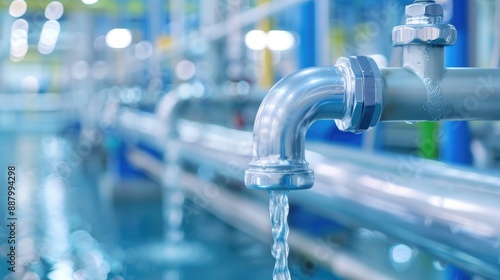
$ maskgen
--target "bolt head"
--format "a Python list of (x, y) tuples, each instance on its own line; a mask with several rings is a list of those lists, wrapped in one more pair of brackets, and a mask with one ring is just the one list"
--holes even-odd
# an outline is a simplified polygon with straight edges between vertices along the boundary
[(442, 5), (436, 3), (422, 2), (418, 2), (420, 3), (416, 3), (406, 6), (406, 16), (409, 17), (423, 17), (425, 16), (430, 17), (434, 17), (443, 16), (443, 9)]
[(371, 58), (364, 58), (362, 62), (361, 57), (342, 57), (337, 60), (336, 65), (344, 69), (348, 82), (348, 87), (350, 90), (350, 94), (347, 94), (347, 103), (350, 111), (341, 119), (335, 120), (336, 125), (340, 130), (353, 132), (357, 133), (365, 131), (370, 128), (375, 126), (379, 121), (382, 110), (382, 86), (381, 75), (377, 65)]
[(440, 30), (438, 27), (430, 26), (425, 26), (418, 29), (416, 29), (416, 35), (419, 40), (425, 42), (430, 42), (435, 41), (439, 38), (440, 34)]

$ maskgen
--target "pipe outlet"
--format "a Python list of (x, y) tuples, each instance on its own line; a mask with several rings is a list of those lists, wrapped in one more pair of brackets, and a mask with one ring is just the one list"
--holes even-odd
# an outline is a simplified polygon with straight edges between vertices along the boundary
[(300, 70), (283, 78), (268, 93), (259, 108), (253, 130), (253, 158), (248, 169), (245, 174), (245, 183), (248, 188), (263, 190), (289, 190), (306, 189), (313, 186), (314, 175), (305, 158), (305, 136), (307, 130), (314, 121), (324, 119), (334, 119), (340, 130), (360, 133), (378, 124), (382, 109), (382, 81), (380, 72), (374, 61), (370, 57), (358, 56), (339, 59), (333, 67), (325, 67), (311, 68)]

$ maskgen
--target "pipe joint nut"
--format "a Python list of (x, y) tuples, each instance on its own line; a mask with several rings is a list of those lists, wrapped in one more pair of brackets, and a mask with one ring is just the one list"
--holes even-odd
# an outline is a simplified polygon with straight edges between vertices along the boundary
[(446, 24), (430, 25), (422, 24), (424, 25), (408, 25), (396, 26), (393, 30), (392, 35), (393, 45), (423, 44), (447, 46), (452, 45), (456, 42), (457, 38), (457, 31), (453, 25)]
[(346, 111), (344, 117), (335, 121), (339, 129), (343, 131), (348, 131), (356, 133), (361, 133), (375, 126), (378, 122), (380, 118), (382, 110), (382, 77), (379, 69), (373, 59), (363, 56), (355, 57), (340, 57), (336, 64), (345, 71), (347, 89), (346, 94)]

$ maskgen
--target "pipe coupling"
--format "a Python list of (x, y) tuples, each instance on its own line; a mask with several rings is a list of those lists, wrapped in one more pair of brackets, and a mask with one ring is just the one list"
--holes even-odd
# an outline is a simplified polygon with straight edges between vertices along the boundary
[(345, 71), (346, 85), (346, 111), (344, 117), (335, 121), (338, 128), (343, 131), (347, 131), (357, 133), (363, 132), (375, 126), (378, 122), (381, 116), (382, 110), (382, 78), (381, 73), (374, 60), (369, 57), (361, 56), (342, 57), (337, 60), (336, 65), (340, 67)]

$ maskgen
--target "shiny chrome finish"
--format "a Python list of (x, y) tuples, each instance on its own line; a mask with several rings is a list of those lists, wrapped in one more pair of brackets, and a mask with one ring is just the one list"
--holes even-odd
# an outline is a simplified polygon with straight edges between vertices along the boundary
[[(316, 188), (296, 196), (291, 195), (291, 199), (301, 204), (308, 203), (308, 209), (346, 222), (354, 220), (357, 225), (375, 229), (420, 247), (441, 259), (478, 274), (496, 279), (500, 277), (500, 203), (500, 177), (493, 175), (495, 180), (493, 185), (485, 185), (479, 178), (474, 185), (451, 183), (443, 178), (410, 178), (401, 182), (391, 182), (390, 178), (398, 178), (402, 174), (398, 172), (388, 172), (371, 165), (367, 168), (336, 160), (323, 158), (319, 156), (310, 162), (316, 173)], [(448, 172), (454, 168), (429, 162), (436, 171)], [(396, 165), (401, 161), (393, 160), (395, 169), (402, 170)]]
[[(213, 182), (207, 182), (189, 171), (181, 170), (179, 184), (190, 196), (194, 203), (212, 213), (225, 222), (243, 232), (266, 243), (270, 243), (271, 230), (268, 219), (269, 215), (267, 206), (258, 200), (226, 189)], [(307, 258), (314, 261), (335, 274), (350, 279), (365, 279), (366, 275), (370, 275), (370, 279), (377, 280), (389, 280), (394, 278), (390, 275), (369, 266), (352, 253), (340, 248), (332, 248), (320, 239), (307, 235), (296, 229), (291, 229), (288, 240), (291, 249)], [(135, 149), (130, 156), (133, 165), (143, 171), (156, 180), (161, 180), (164, 168), (162, 162), (145, 153)], [(192, 153), (186, 153), (187, 158), (196, 158), (211, 167), (214, 162), (211, 158), (217, 158), (220, 154), (222, 160), (229, 160), (235, 167), (242, 168), (247, 167), (248, 157), (242, 157), (244, 161), (239, 161), (240, 157), (228, 157), (216, 150), (204, 149), (209, 152), (209, 156), (202, 152), (201, 157), (197, 157)], [(224, 165), (228, 162), (215, 161), (214, 171), (221, 172), (225, 171)], [(197, 151), (199, 145), (189, 145), (181, 147), (184, 152), (191, 147)], [(234, 165), (237, 158), (240, 165)], [(242, 176), (234, 178), (241, 181)], [(209, 197), (207, 192), (215, 196)], [(226, 141), (232, 142), (230, 138)]]
[[(351, 227), (363, 227), (382, 232), (410, 245), (414, 245), (430, 253), (440, 260), (454, 264), (479, 275), (495, 279), (500, 278), (500, 203), (500, 176), (492, 172), (483, 172), (463, 167), (456, 167), (434, 161), (420, 159), (418, 163), (409, 166), (406, 160), (390, 155), (369, 155), (357, 150), (348, 150), (328, 145), (311, 144), (306, 154), (316, 174), (315, 188), (299, 193), (290, 193), (291, 202), (304, 206), (309, 210), (343, 223)], [(248, 157), (237, 154), (227, 153), (221, 144), (217, 150), (205, 148), (201, 142), (181, 145), (180, 150), (181, 158), (192, 163), (209, 164), (215, 169), (224, 172), (230, 162), (234, 173), (229, 173), (232, 180), (242, 179), (240, 171), (247, 168)]]
[(253, 189), (268, 190), (285, 190), (306, 189), (312, 187), (314, 179), (313, 171), (309, 169), (304, 153), (305, 132), (314, 121), (322, 119), (336, 119), (337, 125), (343, 130), (359, 132), (374, 126), (378, 121), (381, 111), (381, 80), (380, 73), (372, 59), (365, 57), (339, 58), (335, 67), (310, 68), (299, 71), (284, 78), (273, 87), (263, 101), (258, 112), (254, 126), (254, 135), (253, 158), (245, 177), (246, 186)]
[(431, 79), (423, 80), (413, 71), (403, 68), (386, 68), (381, 70), (383, 78), (384, 107), (380, 121), (417, 121), (440, 120), (500, 120), (500, 111), (497, 106), (500, 102), (500, 69), (462, 68), (453, 68), (447, 69), (446, 74), (441, 80), (439, 84), (433, 84)]
[(411, 121), (466, 120), (500, 120), (500, 110), (496, 109), (500, 101), (500, 69), (446, 69), (444, 61), (444, 46), (452, 44), (456, 41), (456, 30), (451, 26), (442, 23), (443, 11), (442, 6), (432, 1), (416, 1), (406, 9), (407, 20), (406, 25), (394, 28), (394, 44), (403, 46), (403, 68), (379, 69), (372, 60), (365, 57), (340, 58), (334, 67), (305, 69), (282, 79), (271, 90), (259, 109), (254, 128), (254, 143), (253, 158), (245, 177), (245, 183), (249, 188), (265, 190), (289, 190), (310, 188), (313, 184), (313, 173), (304, 157), (304, 136), (310, 124), (319, 119), (334, 119), (338, 127), (343, 131), (361, 132), (373, 127), (380, 121)]
[[(316, 187), (298, 194), (290, 193), (291, 203), (296, 203), (322, 215), (334, 219), (352, 227), (364, 227), (379, 231), (429, 252), (440, 260), (451, 263), (482, 276), (494, 279), (500, 278), (499, 262), (500, 252), (500, 174), (493, 172), (480, 171), (469, 168), (453, 166), (439, 162), (415, 158), (406, 158), (402, 155), (367, 154), (360, 151), (326, 145), (311, 144), (306, 154), (312, 168), (316, 171)], [(251, 134), (215, 125), (208, 126), (183, 120), (182, 126), (185, 130), (179, 132), (178, 152), (180, 161), (192, 164), (209, 166), (232, 182), (242, 182), (243, 174), (250, 160)], [(145, 167), (151, 169), (149, 173), (162, 174), (163, 167)], [(141, 162), (153, 166), (146, 159)], [(199, 128), (198, 132), (194, 133), (192, 128)]]

